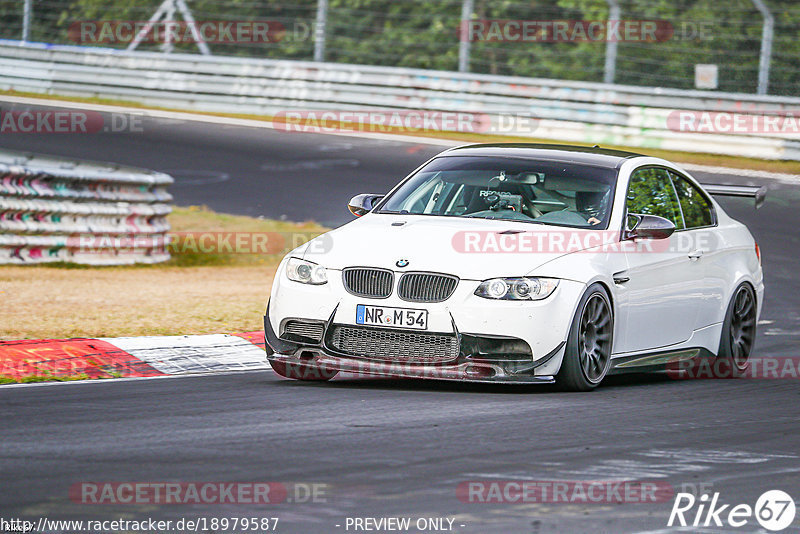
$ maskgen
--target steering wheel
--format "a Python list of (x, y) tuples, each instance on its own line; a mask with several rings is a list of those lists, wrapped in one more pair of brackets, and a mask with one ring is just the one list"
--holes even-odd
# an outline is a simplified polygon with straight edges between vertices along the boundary
[(501, 197), (495, 193), (491, 193), (484, 198), (484, 200), (490, 210), (494, 210), (496, 206), (500, 203)]

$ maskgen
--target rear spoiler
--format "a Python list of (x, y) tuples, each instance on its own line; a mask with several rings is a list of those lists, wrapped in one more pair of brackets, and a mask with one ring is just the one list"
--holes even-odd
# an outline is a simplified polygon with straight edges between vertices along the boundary
[(717, 184), (701, 184), (706, 191), (712, 195), (746, 197), (750, 197), (755, 199), (755, 208), (757, 209), (761, 207), (765, 201), (767, 189), (766, 186), (723, 185)]

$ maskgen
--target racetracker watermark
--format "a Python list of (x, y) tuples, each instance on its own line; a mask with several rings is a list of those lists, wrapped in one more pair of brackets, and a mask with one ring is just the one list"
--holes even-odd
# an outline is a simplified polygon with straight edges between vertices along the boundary
[(439, 132), (484, 133), (495, 134), (532, 133), (538, 128), (539, 119), (528, 113), (498, 113), (490, 115), (482, 113), (447, 111), (417, 110), (387, 110), (371, 109), (342, 111), (324, 110), (287, 110), (278, 112), (274, 117), (273, 125), (276, 130), (292, 133), (350, 133), (359, 132), (382, 133), (416, 133)]
[(546, 253), (566, 254), (575, 252), (632, 253), (687, 253), (700, 249), (712, 250), (718, 237), (712, 232), (682, 232), (674, 234), (668, 239), (621, 239), (620, 230), (576, 230), (548, 230), (511, 233), (502, 233), (495, 231), (459, 231), (454, 234), (451, 243), (454, 250), (460, 253), (496, 254), (513, 253), (519, 254)]
[(143, 505), (238, 504), (242, 505), (292, 503), (323, 503), (327, 501), (328, 485), (320, 483), (242, 482), (194, 481), (192, 482), (82, 482), (74, 484), (69, 488), (69, 497), (72, 502), (79, 504), (108, 505)]
[(165, 236), (110, 234), (82, 234), (71, 236), (66, 240), (66, 246), (70, 249), (88, 253), (100, 253), (109, 249), (117, 250), (122, 254), (128, 252), (135, 253), (143, 249), (153, 249), (174, 255), (191, 254), (247, 254), (264, 255), (285, 254), (307, 242), (310, 253), (324, 253), (330, 251), (333, 243), (332, 237), (328, 235), (321, 235), (317, 232), (298, 232), (172, 232)]
[(795, 380), (800, 379), (800, 357), (757, 357), (749, 358), (745, 369), (735, 367), (730, 360), (708, 356), (674, 362), (667, 365), (667, 375), (672, 378), (681, 380), (692, 379), (726, 379), (730, 378), (749, 379), (772, 379)]
[(445, 379), (466, 380), (487, 377), (489, 369), (479, 366), (464, 366), (457, 368), (428, 365), (419, 365), (426, 362), (383, 362), (375, 364), (371, 362), (354, 360), (346, 362), (346, 370), (341, 371), (324, 361), (305, 360), (305, 361), (272, 361), (273, 366), (279, 366), (281, 370), (280, 374), (289, 378), (304, 380), (328, 380), (338, 375), (349, 378), (368, 378), (415, 379), (423, 378), (432, 379)]
[[(107, 44), (127, 44), (136, 41), (146, 43), (172, 43), (245, 44), (261, 44), (276, 43), (283, 40), (287, 35), (287, 29), (282, 22), (271, 20), (219, 21), (167, 21), (157, 22), (126, 20), (87, 20), (70, 23), (68, 30), (68, 38), (73, 42), (86, 45)], [(303, 34), (307, 40), (313, 32), (304, 28)]]
[(285, 254), (302, 245), (311, 242), (309, 246), (310, 252), (323, 253), (330, 251), (332, 244), (332, 238), (328, 235), (320, 235), (314, 232), (179, 232), (170, 234), (170, 242), (167, 250), (172, 254), (202, 253), (207, 254)]
[(35, 110), (0, 110), (0, 134), (86, 134), (109, 133), (140, 133), (144, 131), (141, 115), (122, 113), (102, 113), (91, 111), (86, 111), (51, 109), (37, 109)]
[(761, 110), (757, 113), (751, 112), (674, 110), (667, 115), (667, 126), (670, 130), (678, 132), (737, 134), (800, 134), (800, 110)]
[(675, 28), (671, 22), (664, 20), (533, 20), (511, 19), (471, 19), (460, 22), (459, 36), (462, 41), (479, 42), (544, 43), (589, 42), (630, 42), (643, 43), (665, 42), (675, 37)]
[[(14, 349), (4, 348), (4, 358), (0, 360), (0, 376), (7, 377), (48, 376), (73, 376), (86, 371), (96, 361), (91, 358), (97, 354), (84, 355), (84, 354), (72, 355), (68, 345), (65, 351), (69, 356), (63, 357), (52, 349), (43, 351), (27, 350), (27, 359), (8, 358), (9, 353), (14, 353)], [(112, 373), (118, 372), (121, 374), (126, 370), (126, 366), (119, 364), (103, 365), (102, 371)], [(42, 356), (46, 356), (48, 352), (52, 353), (56, 359), (50, 360), (36, 360)], [(23, 350), (18, 350), (16, 354), (22, 354)]]
[(560, 481), (540, 480), (505, 480), (503, 481), (466, 481), (459, 483), (456, 489), (457, 498), (462, 502), (494, 504), (498, 503), (513, 504), (548, 503), (566, 504), (647, 503), (668, 502), (674, 495), (673, 487), (668, 483), (660, 481), (597, 481), (575, 480)]

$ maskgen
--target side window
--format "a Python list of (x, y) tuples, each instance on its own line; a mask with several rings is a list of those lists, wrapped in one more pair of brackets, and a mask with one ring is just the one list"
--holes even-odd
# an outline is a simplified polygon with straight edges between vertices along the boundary
[(685, 227), (678, 198), (668, 172), (663, 168), (647, 167), (636, 170), (631, 177), (627, 197), (627, 209), (630, 214), (643, 214), (660, 216), (673, 222), (678, 230)]
[(684, 178), (670, 171), (670, 175), (676, 190), (685, 221), (686, 228), (695, 228), (709, 226), (713, 225), (714, 221), (712, 207), (708, 201), (697, 188)]

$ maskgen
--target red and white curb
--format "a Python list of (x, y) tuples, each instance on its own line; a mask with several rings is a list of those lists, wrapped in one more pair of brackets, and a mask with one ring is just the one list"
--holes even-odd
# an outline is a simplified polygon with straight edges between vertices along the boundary
[(269, 369), (264, 349), (264, 332), (250, 332), (230, 335), (224, 334), (173, 336), (160, 336), (84, 339), (0, 341), (0, 377), (19, 380), (35, 376), (72, 377), (84, 375), (90, 378), (144, 377), (259, 370)]

